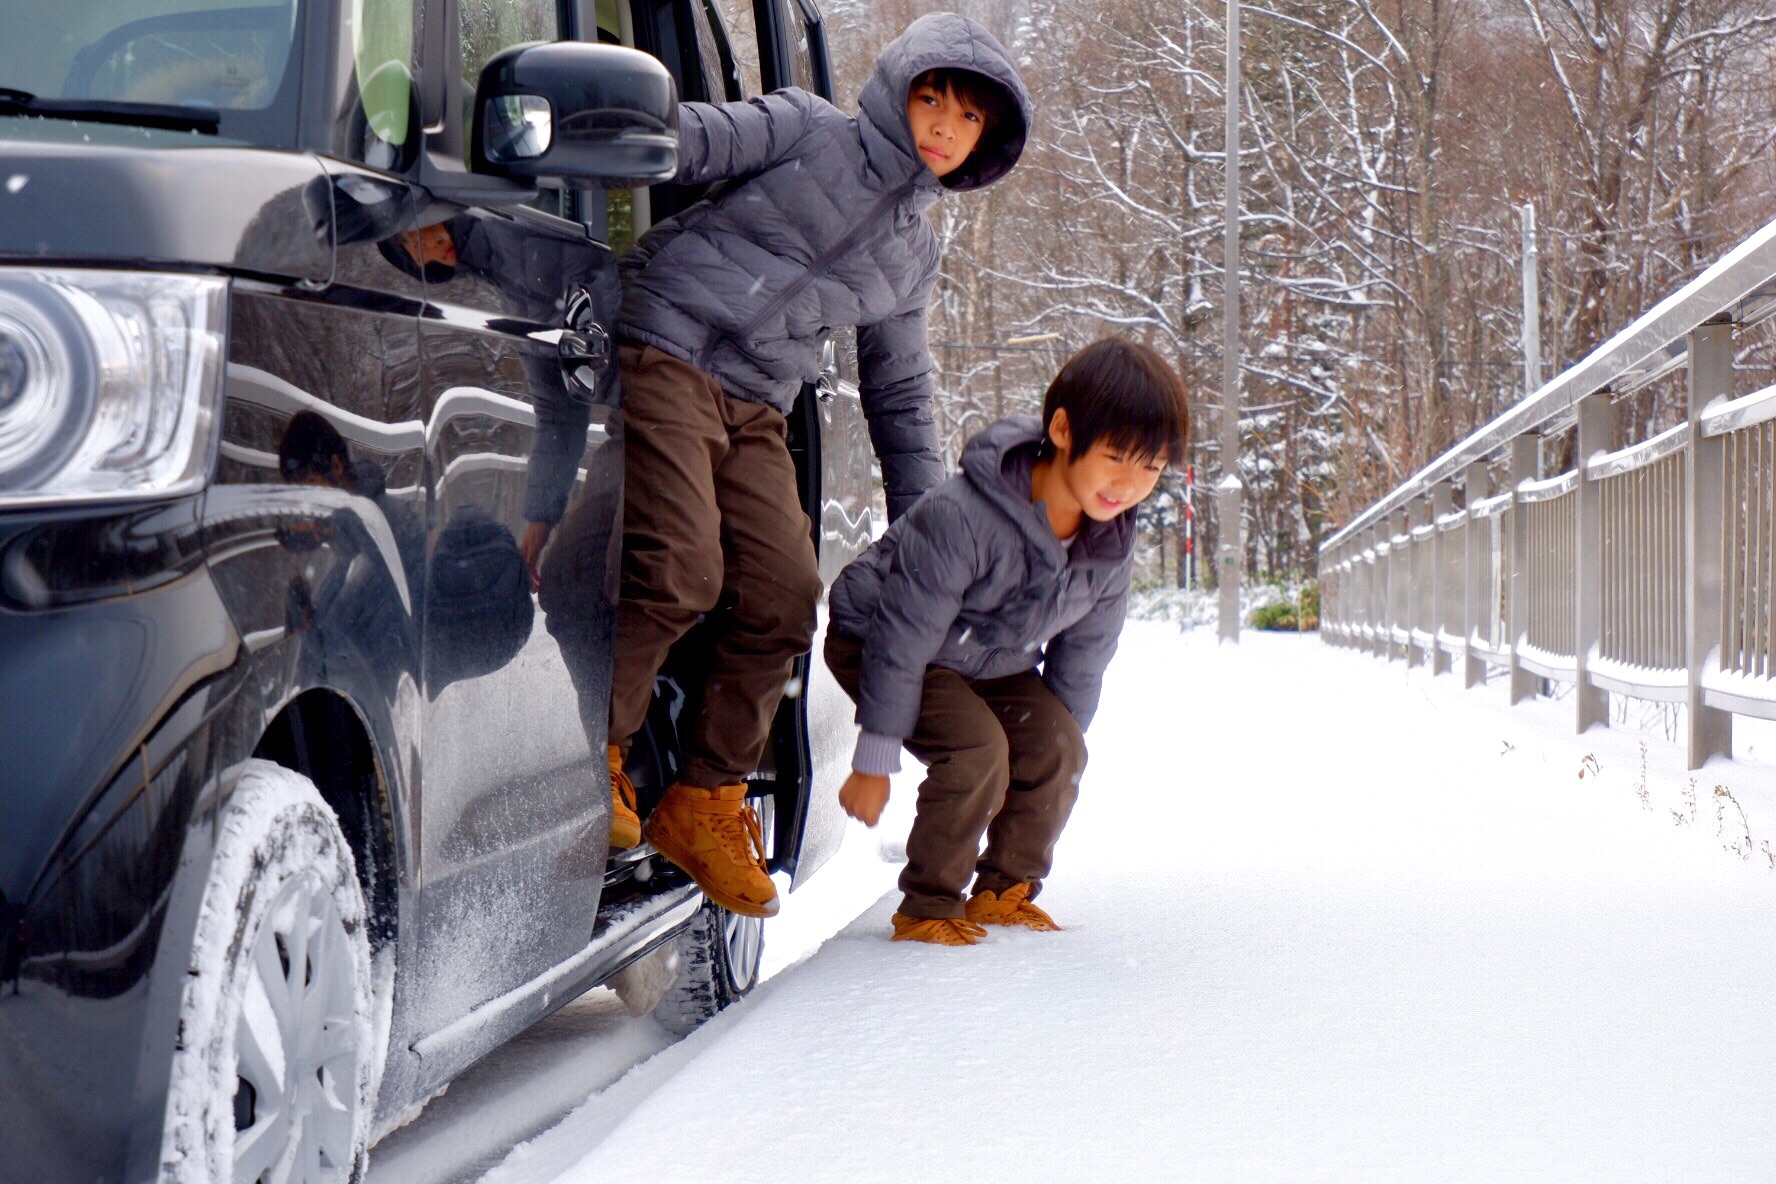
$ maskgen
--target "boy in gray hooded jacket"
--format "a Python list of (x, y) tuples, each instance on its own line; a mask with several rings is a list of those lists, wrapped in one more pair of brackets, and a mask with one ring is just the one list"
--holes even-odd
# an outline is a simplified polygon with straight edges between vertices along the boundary
[[(684, 724), (685, 768), (647, 820), (646, 838), (724, 908), (750, 916), (773, 916), (778, 906), (756, 818), (744, 803), (746, 776), (757, 767), (794, 660), (810, 648), (821, 581), (787, 443), (786, 417), (803, 385), (819, 378), (822, 339), (832, 325), (857, 325), (861, 396), (893, 520), (943, 474), (935, 437), (925, 309), (937, 279), (940, 249), (923, 212), (946, 190), (976, 189), (1008, 173), (1022, 152), (1029, 120), (1028, 97), (1010, 56), (986, 30), (967, 18), (943, 12), (920, 17), (882, 53), (853, 118), (810, 93), (790, 87), (740, 104), (680, 104), (680, 184), (746, 180), (652, 228), (620, 262), (625, 285), (618, 331), (625, 461), (624, 543), (608, 738), (613, 797), (612, 847), (633, 846), (641, 836), (624, 754), (645, 720), (655, 678), (671, 646), (720, 601), (728, 605), (696, 719)], [(534, 560), (565, 496), (533, 501), (524, 549)], [(533, 482), (533, 492), (565, 483)]]
[[(1184, 455), (1189, 427), (1184, 385), (1151, 348), (1109, 337), (1087, 347), (1067, 362), (1046, 393), (1042, 420), (1013, 416), (985, 428), (965, 446), (961, 474), (936, 487), (842, 573), (832, 588), (825, 656), (838, 681), (856, 701), (862, 731), (841, 801), (847, 813), (873, 827), (879, 818), (903, 744), (927, 765), (900, 882), (904, 900), (893, 919), (895, 939), (973, 945), (989, 923), (1056, 930), (1053, 919), (1033, 904), (1074, 801), (1086, 757), (1083, 739), (1123, 623), (1136, 540), (1135, 506), (1151, 492), (1166, 464)], [(961, 894), (972, 872), (975, 892), (965, 903)]]

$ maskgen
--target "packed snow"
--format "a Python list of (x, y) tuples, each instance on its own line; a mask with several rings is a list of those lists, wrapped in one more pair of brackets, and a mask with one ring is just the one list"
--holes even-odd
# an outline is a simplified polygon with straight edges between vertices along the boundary
[(1629, 711), (1619, 727), (1573, 735), (1571, 699), (1507, 707), (1502, 679), (1480, 689), (1293, 635), (1245, 633), (1239, 646), (1217, 646), (1212, 631), (1135, 621), (1109, 674), (1080, 800), (1041, 902), (1065, 933), (996, 932), (978, 948), (939, 948), (887, 941), (896, 867), (920, 771), (909, 761), (878, 830), (853, 826), (843, 852), (766, 927), (773, 975), (745, 1002), (652, 1056), (641, 1024), (600, 1003), (637, 1064), (484, 1175), (485, 1184), (591, 1184), (635, 1171), (674, 1181), (975, 1181), (983, 1179), (1274, 1181), (1743, 1181), (1776, 1177), (1771, 981), (1776, 975), (1776, 766), (1776, 735), (1766, 724), (1741, 727), (1735, 760), (1691, 775), (1659, 714)]

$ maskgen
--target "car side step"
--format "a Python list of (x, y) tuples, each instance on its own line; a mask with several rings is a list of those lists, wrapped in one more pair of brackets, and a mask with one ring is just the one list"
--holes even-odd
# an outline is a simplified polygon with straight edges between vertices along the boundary
[(685, 885), (660, 894), (631, 898), (599, 912), (590, 942), (582, 950), (530, 982), (482, 1004), (451, 1023), (411, 1044), (410, 1049), (420, 1058), (419, 1081), (422, 1091), (435, 1090), (489, 1051), (678, 934), (693, 919), (705, 900), (695, 885)]

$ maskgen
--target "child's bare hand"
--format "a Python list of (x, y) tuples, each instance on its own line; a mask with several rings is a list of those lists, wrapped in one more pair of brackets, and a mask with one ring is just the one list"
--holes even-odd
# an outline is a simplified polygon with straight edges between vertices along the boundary
[(532, 592), (540, 590), (540, 558), (552, 531), (552, 524), (538, 521), (529, 521), (519, 543), (519, 547), (525, 561), (530, 578)]
[(890, 794), (889, 777), (853, 771), (841, 788), (839, 794), (840, 804), (847, 814), (873, 828), (877, 824)]

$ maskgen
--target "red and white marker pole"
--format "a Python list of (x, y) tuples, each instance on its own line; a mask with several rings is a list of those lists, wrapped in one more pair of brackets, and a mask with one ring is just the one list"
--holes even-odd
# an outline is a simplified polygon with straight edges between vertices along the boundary
[(1184, 544), (1183, 548), (1186, 577), (1186, 587), (1194, 588), (1196, 584), (1196, 577), (1194, 547), (1194, 465), (1188, 465), (1185, 472), (1186, 488), (1186, 496), (1184, 506)]

